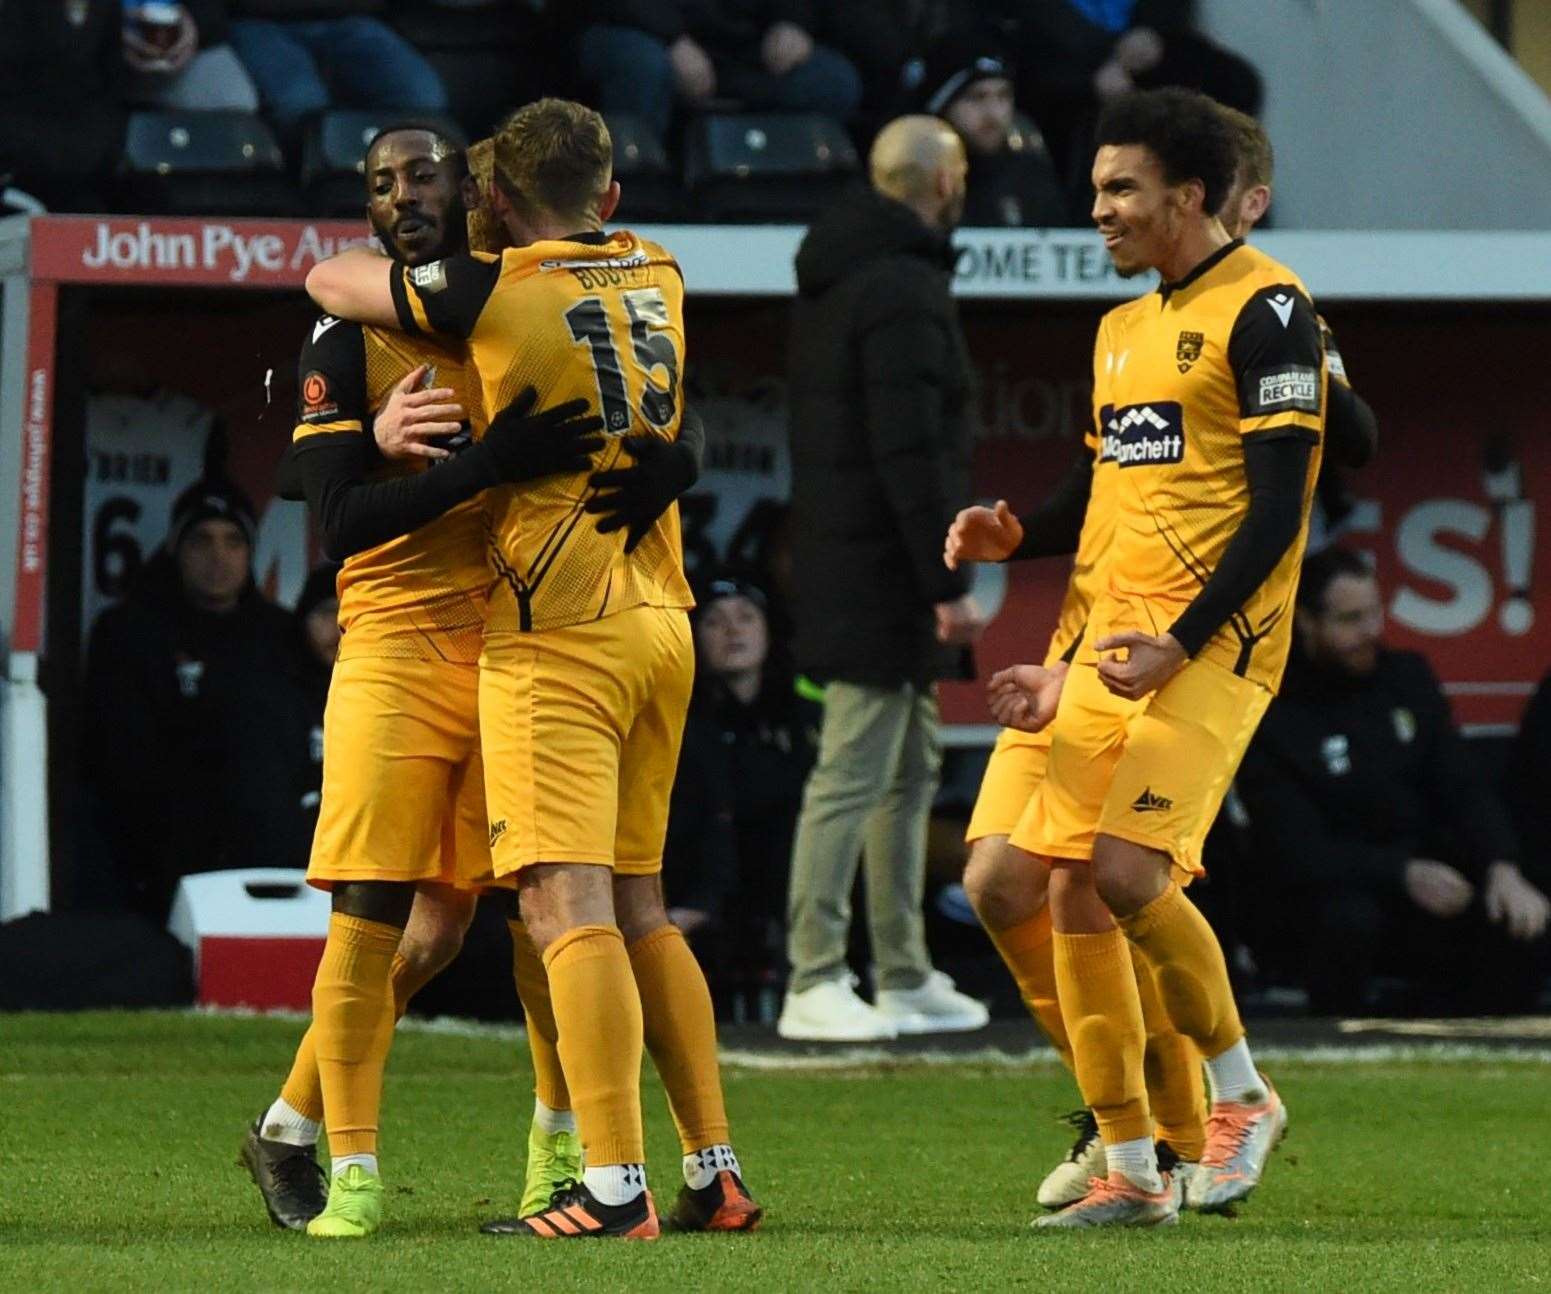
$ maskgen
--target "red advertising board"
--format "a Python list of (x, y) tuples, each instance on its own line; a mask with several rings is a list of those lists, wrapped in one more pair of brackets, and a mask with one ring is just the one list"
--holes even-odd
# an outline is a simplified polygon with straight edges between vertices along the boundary
[[(1349, 479), (1357, 503), (1343, 541), (1372, 553), (1385, 591), (1391, 642), (1427, 653), (1468, 724), (1511, 724), (1551, 659), (1551, 542), (1536, 517), (1551, 482), (1551, 449), (1537, 385), (1544, 326), (1530, 307), (1493, 307), (1457, 302), (1397, 306), (1371, 303), (1328, 309), (1357, 387), (1376, 409), (1382, 430), (1379, 461)], [(35, 305), (29, 375), (28, 465), (45, 445), (52, 387), (47, 354), (55, 282), (170, 287), (92, 305), (89, 346), (133, 361), (149, 381), (209, 403), (228, 425), (231, 468), (261, 504), (271, 495), (271, 470), (289, 433), (294, 357), (311, 309), (297, 290), (311, 264), (364, 236), (356, 223), (66, 217), (36, 221), (32, 253)], [(1084, 417), (1093, 329), (1105, 301), (965, 300), (961, 308), (979, 374), (982, 432), (976, 455), (976, 491), (1026, 508), (1040, 499), (1070, 459)], [(689, 297), (690, 390), (698, 398), (738, 397), (780, 419), (788, 311), (784, 300)], [(1000, 609), (979, 653), (981, 674), (1042, 652), (1067, 573), (1063, 561), (1049, 560), (1006, 571)], [(41, 593), (47, 452), (24, 478), (23, 541), (17, 561), (22, 587)], [(953, 685), (944, 690), (944, 713), (955, 724), (988, 722), (978, 685)], [(24, 596), (18, 608), (18, 643), (36, 622)], [(764, 486), (751, 475), (747, 493), (727, 505), (745, 509)], [(267, 289), (234, 309), (230, 290)]]

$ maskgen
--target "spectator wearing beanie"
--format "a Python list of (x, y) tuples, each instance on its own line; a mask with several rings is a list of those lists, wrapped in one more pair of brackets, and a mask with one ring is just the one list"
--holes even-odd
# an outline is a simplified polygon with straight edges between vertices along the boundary
[(293, 619), (262, 596), (251, 575), (256, 527), (251, 503), (225, 481), (200, 480), (176, 500), (166, 544), (144, 568), (127, 598), (101, 613), (91, 631), (86, 664), (86, 722), (82, 754), (100, 835), (127, 902), (155, 921), (165, 920), (179, 877), (188, 873), (247, 866), (303, 866), (306, 856), (295, 857), (299, 808), (308, 750), (298, 739), (296, 696), (302, 657)]
[(969, 162), (966, 204), (962, 224), (973, 227), (1053, 227), (1078, 223), (1037, 131), (1015, 125), (1015, 70), (992, 43), (972, 34), (952, 32), (937, 42), (927, 59), (920, 88), (922, 110), (945, 119), (963, 138)]

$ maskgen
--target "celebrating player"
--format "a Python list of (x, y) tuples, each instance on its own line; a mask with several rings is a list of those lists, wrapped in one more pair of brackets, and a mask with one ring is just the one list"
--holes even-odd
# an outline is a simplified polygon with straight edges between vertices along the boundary
[[(694, 666), (686, 612), (690, 604), (675, 509), (621, 538), (581, 523), (603, 503), (586, 475), (575, 474), (489, 496), (490, 559), (498, 573), (487, 616), (479, 689), (490, 840), (497, 875), (517, 874), (522, 914), (548, 969), (560, 1049), (584, 1148), (585, 1178), (539, 1213), (486, 1225), (495, 1233), (554, 1238), (601, 1235), (651, 1238), (660, 1226), (645, 1180), (638, 1069), (644, 1041), (663, 1076), (683, 1145), (685, 1182), (669, 1222), (688, 1229), (742, 1229), (759, 1221), (728, 1140), (710, 998), (701, 970), (662, 906), (660, 866), (668, 803)], [(566, 100), (543, 100), (519, 110), (497, 134), (495, 204), (516, 246), (494, 259), (464, 256), (409, 269), (356, 250), (318, 266), (307, 288), (326, 310), (418, 334), (466, 339), (487, 405), (498, 408), (531, 381), (547, 398), (597, 397), (610, 441), (602, 456), (608, 470), (629, 452), (650, 455), (677, 437), (682, 408), (682, 280), (670, 254), (626, 231), (602, 231), (618, 200), (608, 133), (599, 114)]]
[[(1044, 505), (1020, 519), (1004, 503), (961, 511), (947, 537), (944, 561), (996, 561), (1077, 552), (1077, 558), (1044, 666), (1005, 670), (993, 681), (991, 695), (998, 717), (1011, 725), (999, 737), (966, 835), (972, 849), (964, 883), (975, 909), (1039, 1025), (1070, 1068), (1071, 1050), (1057, 1001), (1046, 867), (1007, 840), (1044, 773), (1049, 751), (1049, 728), (1070, 656), (1102, 578), (1101, 563), (1112, 536), (1111, 488), (1115, 479), (1090, 436), (1087, 450)], [(1151, 976), (1137, 972), (1147, 1039), (1145, 1075), (1163, 1163), (1172, 1165), (1177, 1199), (1204, 1145), (1199, 1055), (1168, 1021)], [(1236, 239), (1247, 234), (1270, 206), (1274, 154), (1263, 127), (1243, 113), (1219, 107), (1235, 138), (1236, 176), (1218, 214), (1227, 232)], [(1373, 455), (1377, 432), (1373, 412), (1348, 384), (1332, 334), (1320, 320), (1330, 374), (1327, 438), (1330, 454), (1347, 466), (1363, 466)], [(1047, 1208), (1064, 1207), (1088, 1194), (1090, 1180), (1108, 1176), (1103, 1147), (1091, 1110), (1070, 1117), (1079, 1130), (1070, 1152), (1042, 1181), (1037, 1198)]]
[(1173, 879), (1173, 871), (1198, 872), (1201, 841), (1286, 659), (1288, 619), (1324, 421), (1325, 374), (1318, 322), (1296, 277), (1229, 236), (1215, 216), (1235, 176), (1233, 133), (1210, 99), (1168, 90), (1132, 97), (1105, 114), (1095, 166), (1095, 218), (1122, 273), (1158, 268), (1165, 281), (1158, 294), (1112, 311), (1102, 323), (1095, 358), (1095, 416), (1116, 469), (1116, 530), (1101, 591), (1057, 711), (1048, 771), (1011, 843), (1051, 859), (1056, 982), (1080, 1083), (1099, 1120), (1110, 1175), (1081, 1201), (1041, 1222), (1055, 1226), (1148, 1225), (1177, 1219), (1177, 1205), (1159, 1175), (1142, 1072), (1144, 1026), (1124, 938), (1152, 962), (1168, 1016), (1205, 1054), (1214, 1096), (1202, 1166), (1186, 1187), (1192, 1206), (1223, 1209), (1252, 1190), (1287, 1117), (1278, 1095), (1253, 1067), (1215, 938)]
[[(450, 457), (427, 435), (467, 448), (484, 423), (462, 424), (464, 410), (480, 410), (478, 387), (458, 350), (324, 316), (313, 326), (300, 361), (301, 409), (288, 464), (319, 518), (327, 550), (346, 561), (339, 582), (343, 637), (325, 725), (325, 788), (311, 879), (334, 887), (336, 937), (398, 946), (390, 956), (393, 1015), (457, 953), (477, 896), (467, 883), (489, 872), (477, 723), (477, 673), (487, 583), (481, 509), (469, 499), (490, 482), (588, 462), (590, 424), (516, 416), (499, 419), (481, 446), (432, 472), (367, 471), (373, 456), (363, 428), (386, 438), (391, 423), (421, 457)], [(328, 1124), (339, 1189), (329, 1192), (330, 1216), (318, 1219), (313, 1234), (357, 1236), (375, 1229), (381, 1214), (380, 1180), (375, 1170), (375, 1097), (358, 1080), (381, 1068), (376, 1055), (359, 1060), (330, 1032), (341, 1024), (337, 984), (319, 979), (314, 1027), (305, 1035), (283, 1092), (245, 1137), (242, 1155), (277, 1224), (304, 1227), (325, 1207), (314, 1147), (325, 1105), (321, 1079), (345, 1048), (344, 1083), (335, 1072), (335, 1108)], [(367, 152), (368, 217), (380, 240), (405, 265), (424, 263), (464, 247), (466, 208), (479, 199), (458, 146), (439, 131), (409, 124), (379, 132)], [(538, 1090), (524, 1195), (545, 1200), (580, 1164), (541, 963), (524, 931), (513, 919), (515, 974), (527, 1017)], [(448, 387), (417, 391), (428, 365)], [(374, 1016), (371, 1051), (387, 1049)], [(356, 954), (354, 971), (382, 959)], [(638, 495), (644, 482), (634, 478), (624, 488)]]

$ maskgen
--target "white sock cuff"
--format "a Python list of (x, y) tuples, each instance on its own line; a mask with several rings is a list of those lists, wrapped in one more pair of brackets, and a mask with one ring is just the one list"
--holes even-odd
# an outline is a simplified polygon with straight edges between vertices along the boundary
[(741, 1166), (730, 1144), (718, 1143), (682, 1156), (682, 1167), (686, 1184), (693, 1190), (699, 1190), (709, 1185), (720, 1171), (731, 1171), (741, 1177)]
[(298, 1146), (312, 1146), (317, 1142), (321, 1129), (320, 1122), (309, 1119), (294, 1109), (282, 1098), (277, 1098), (260, 1121), (259, 1135), (266, 1140), (272, 1140)]
[(548, 1106), (536, 1097), (534, 1103), (533, 1121), (546, 1136), (552, 1136), (559, 1132), (576, 1133), (577, 1127), (574, 1111), (569, 1110), (558, 1110)]

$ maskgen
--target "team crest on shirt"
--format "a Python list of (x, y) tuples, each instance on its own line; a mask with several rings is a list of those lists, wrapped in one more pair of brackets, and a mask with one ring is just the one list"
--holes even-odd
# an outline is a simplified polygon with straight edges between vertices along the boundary
[(1178, 337), (1176, 352), (1177, 367), (1180, 374), (1185, 374), (1201, 356), (1204, 343), (1204, 333), (1182, 330)]

